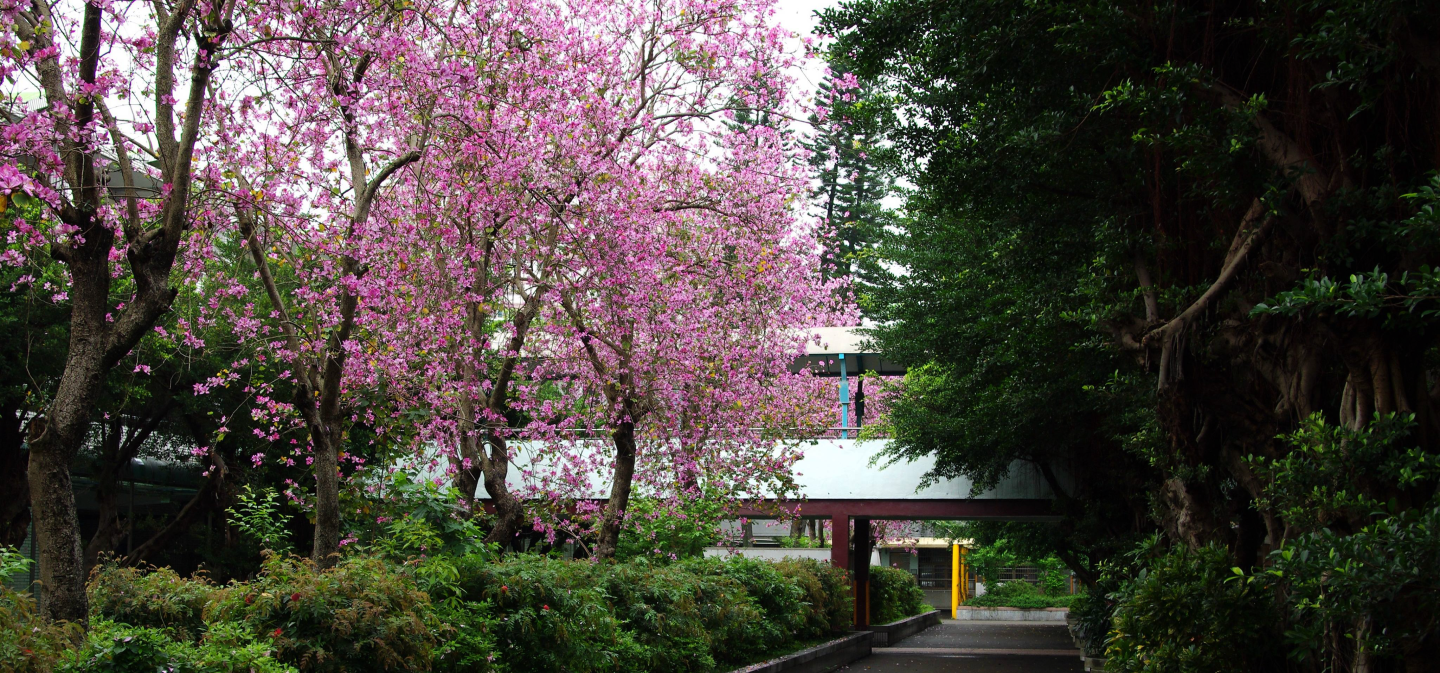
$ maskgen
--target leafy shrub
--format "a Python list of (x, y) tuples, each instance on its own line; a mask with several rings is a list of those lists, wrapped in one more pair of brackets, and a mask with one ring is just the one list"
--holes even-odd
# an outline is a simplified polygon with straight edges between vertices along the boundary
[(774, 564), (775, 569), (790, 582), (802, 589), (804, 601), (808, 604), (805, 625), (794, 633), (797, 639), (806, 639), (822, 636), (829, 633), (849, 631), (853, 620), (853, 602), (850, 592), (848, 573), (843, 569), (812, 559), (785, 559)]
[[(690, 559), (670, 564), (639, 558), (621, 564), (569, 561), (533, 555), (510, 555), (496, 562), (471, 555), (455, 559), (460, 576), (456, 586), (468, 601), (487, 601), (492, 609), (482, 620), (497, 645), (495, 661), (514, 672), (585, 671), (707, 671), (760, 657), (798, 639), (849, 628), (850, 621), (847, 573), (812, 561), (769, 562), (751, 559)], [(449, 654), (438, 659), (443, 670), (473, 670), (450, 667)], [(447, 653), (461, 649), (447, 644)], [(460, 621), (446, 615), (447, 624)]]
[(237, 494), (237, 503), (234, 507), (227, 509), (231, 522), (247, 537), (259, 545), (261, 549), (284, 554), (294, 549), (287, 526), (289, 516), (280, 511), (279, 494), (274, 488), (264, 488), (257, 491), (247, 484), (241, 493)]
[(1076, 598), (1068, 595), (1048, 596), (1038, 588), (1026, 581), (1017, 580), (996, 585), (985, 594), (966, 601), (966, 605), (980, 607), (1009, 607), (1033, 609), (1056, 607), (1069, 607)]
[(654, 499), (633, 499), (627, 514), (628, 524), (622, 532), (617, 544), (616, 559), (621, 560), (644, 557), (660, 560), (670, 560), (701, 557), (706, 546), (713, 544), (719, 537), (718, 525), (721, 513), (718, 499), (701, 497), (684, 503), (679, 506)]
[(683, 566), (698, 575), (727, 577), (739, 583), (761, 612), (762, 618), (754, 620), (727, 634), (726, 655), (730, 661), (747, 660), (790, 641), (796, 632), (805, 627), (809, 607), (804, 600), (805, 593), (802, 588), (786, 580), (773, 563), (740, 557), (727, 559), (696, 559)]
[(67, 673), (191, 673), (191, 663), (168, 632), (162, 629), (97, 620), (92, 626), (83, 646), (73, 656), (56, 670)]
[(0, 586), (0, 671), (19, 673), (38, 673), (51, 670), (73, 642), (78, 642), (82, 636), (80, 626), (66, 623), (54, 624), (40, 617), (37, 613), (35, 601), (29, 594), (21, 593)]
[(1044, 595), (1057, 597), (1069, 595), (1069, 569), (1055, 556), (1051, 555), (1036, 562), (1040, 569), (1039, 587)]
[[(1259, 473), (1269, 480), (1265, 500), (1280, 512), (1292, 533), (1270, 556), (1271, 570), (1245, 579), (1269, 586), (1286, 604), (1285, 636), (1292, 659), (1319, 667), (1328, 659), (1369, 658), (1375, 668), (1404, 667), (1404, 660), (1418, 661), (1432, 655), (1437, 636), (1436, 615), (1440, 615), (1440, 510), (1440, 455), (1421, 448), (1413, 436), (1417, 425), (1413, 414), (1378, 415), (1362, 430), (1329, 424), (1317, 413), (1286, 439), (1292, 450), (1281, 459), (1252, 459)], [(1356, 488), (1356, 475), (1364, 475), (1365, 488)]]
[(182, 578), (170, 568), (144, 570), (112, 564), (101, 565), (93, 575), (87, 588), (93, 614), (105, 619), (135, 626), (172, 629), (176, 637), (185, 640), (197, 640), (204, 630), (204, 609), (216, 588), (201, 577), (194, 579)]
[(268, 640), (280, 660), (306, 671), (407, 671), (428, 669), (444, 627), (434, 615), (428, 597), (416, 587), (414, 580), (396, 566), (376, 558), (356, 557), (342, 559), (336, 567), (323, 571), (307, 560), (272, 555), (266, 560), (261, 575), (252, 582), (219, 588), (205, 615), (207, 622), (238, 621), (257, 637)]
[(1106, 598), (1106, 593), (1099, 588), (1105, 584), (1103, 579), (1102, 583), (1089, 590), (1080, 592), (1075, 595), (1070, 606), (1070, 615), (1073, 619), (1070, 630), (1083, 649), (1086, 657), (1103, 657), (1106, 641), (1112, 627), (1113, 606)]
[(275, 652), (268, 642), (259, 639), (242, 624), (221, 622), (212, 624), (202, 639), (199, 647), (192, 650), (186, 646), (193, 653), (194, 669), (200, 673), (293, 673), (296, 669), (273, 658)]
[(32, 561), (13, 547), (5, 545), (0, 545), (0, 579), (8, 579), (10, 576), (28, 572)]
[(1192, 551), (1181, 547), (1151, 560), (1138, 577), (1122, 589), (1114, 615), (1114, 626), (1107, 648), (1107, 670), (1153, 673), (1206, 673), (1223, 670), (1279, 670), (1281, 666), (1275, 647), (1280, 635), (1271, 631), (1278, 621), (1267, 593), (1233, 573), (1228, 551), (1215, 545)]
[(445, 623), (451, 636), (437, 651), (434, 658), (436, 672), (441, 673), (498, 673), (505, 670), (498, 656), (496, 633), (497, 620), (493, 606), (489, 601), (441, 605), (437, 611), (437, 617)]
[(749, 597), (739, 583), (727, 578), (698, 576), (680, 567), (653, 566), (642, 558), (630, 563), (616, 565), (603, 575), (603, 589), (611, 598), (616, 617), (624, 628), (631, 633), (636, 648), (630, 653), (638, 659), (623, 662), (625, 669), (657, 672), (682, 671), (706, 671), (715, 667), (715, 659), (711, 653), (711, 628), (724, 635), (731, 626), (755, 621), (761, 614), (750, 605)]
[(624, 642), (618, 621), (610, 610), (608, 597), (600, 587), (605, 566), (584, 561), (568, 561), (533, 555), (510, 555), (496, 562), (477, 556), (461, 557), (457, 562), (459, 577), (457, 584), (467, 601), (488, 600), (494, 607), (497, 620), (494, 626), (497, 642), (501, 644), (498, 657), (512, 671), (572, 671), (576, 673), (616, 670), (623, 651), (634, 655), (634, 642)]
[(900, 569), (873, 565), (870, 569), (870, 620), (872, 624), (886, 624), (925, 612), (931, 609), (926, 605), (924, 593), (912, 573)]
[(271, 658), (272, 651), (266, 644), (257, 642), (249, 632), (233, 624), (217, 624), (198, 644), (175, 639), (168, 629), (118, 623), (106, 620), (97, 620), (80, 648), (64, 660), (55, 670), (60, 673), (294, 673), (295, 669)]

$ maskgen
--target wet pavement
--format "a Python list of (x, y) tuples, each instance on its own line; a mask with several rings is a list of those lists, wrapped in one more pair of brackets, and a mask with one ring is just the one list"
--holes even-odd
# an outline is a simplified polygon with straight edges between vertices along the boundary
[(874, 649), (872, 655), (838, 670), (846, 673), (900, 671), (919, 673), (1076, 673), (1084, 670), (1079, 655), (1063, 623), (1049, 624), (1017, 622), (946, 621), (889, 647)]

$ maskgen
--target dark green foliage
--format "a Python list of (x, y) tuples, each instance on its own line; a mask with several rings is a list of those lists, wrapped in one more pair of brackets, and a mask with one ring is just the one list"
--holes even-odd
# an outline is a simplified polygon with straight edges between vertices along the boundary
[(853, 620), (853, 605), (847, 571), (813, 559), (787, 559), (774, 563), (775, 569), (790, 582), (803, 590), (802, 599), (808, 606), (805, 623), (795, 634), (798, 639), (810, 639), (848, 630)]
[(87, 635), (85, 646), (75, 653), (74, 659), (58, 668), (65, 673), (101, 673), (154, 673), (158, 671), (188, 673), (192, 671), (172, 636), (163, 629), (106, 622), (97, 622)]
[(273, 659), (270, 645), (233, 624), (215, 625), (199, 644), (176, 639), (169, 630), (103, 621), (94, 624), (82, 647), (70, 653), (55, 670), (62, 673), (296, 673), (296, 669)]
[(1127, 672), (1166, 673), (1205, 673), (1224, 670), (1277, 670), (1283, 657), (1279, 644), (1278, 621), (1270, 594), (1233, 573), (1233, 559), (1224, 548), (1209, 546), (1193, 551), (1180, 547), (1147, 560), (1146, 569), (1122, 590), (1107, 651), (1106, 669)]
[(1070, 630), (1086, 657), (1103, 657), (1107, 640), (1113, 624), (1113, 605), (1108, 596), (1109, 581), (1103, 578), (1096, 585), (1075, 595), (1069, 606)]
[(850, 628), (848, 584), (843, 571), (812, 561), (767, 562), (750, 559), (693, 559), (665, 565), (640, 558), (619, 564), (570, 561), (531, 555), (511, 555), (496, 561), (461, 559), (459, 587), (467, 601), (486, 600), (494, 607), (487, 625), (499, 646), (496, 659), (512, 672), (585, 671), (709, 671), (756, 658), (795, 642)]
[[(1296, 661), (1321, 664), (1328, 654), (1318, 644), (1340, 637), (1347, 641), (1343, 656), (1398, 658), (1422, 649), (1433, 636), (1432, 616), (1440, 613), (1440, 505), (1434, 486), (1440, 478), (1440, 456), (1417, 446), (1412, 434), (1417, 424), (1411, 415), (1377, 417), (1361, 431), (1327, 424), (1317, 416), (1286, 438), (1294, 450), (1282, 460), (1254, 460), (1257, 470), (1268, 478), (1267, 502), (1294, 523), (1294, 537), (1271, 555), (1271, 570), (1245, 577), (1249, 581), (1278, 589), (1288, 613), (1285, 637)], [(1352, 486), (1354, 474), (1370, 475), (1364, 491)], [(1357, 623), (1367, 625), (1357, 633), (1352, 630)]]
[[(45, 673), (58, 670), (86, 673), (112, 670), (240, 673), (416, 671), (436, 670), (445, 673), (587, 671), (705, 672), (726, 669), (850, 627), (851, 602), (846, 572), (812, 560), (695, 559), (664, 564), (642, 558), (619, 564), (564, 560), (542, 555), (514, 554), (499, 558), (484, 550), (472, 554), (414, 558), (398, 563), (374, 556), (351, 556), (323, 572), (304, 559), (271, 555), (256, 579), (217, 586), (202, 578), (186, 580), (171, 570), (102, 566), (90, 583), (94, 626), (86, 638), (77, 627), (47, 624), (37, 617), (30, 596), (0, 590), (0, 670)], [(425, 575), (447, 599), (433, 602), (418, 586)]]
[(605, 566), (529, 555), (509, 555), (496, 562), (476, 557), (460, 558), (458, 585), (467, 601), (489, 601), (500, 621), (495, 626), (500, 658), (511, 671), (618, 671), (618, 647), (622, 642), (622, 632), (601, 585)]
[(198, 640), (205, 629), (204, 611), (216, 588), (202, 578), (190, 579), (182, 578), (169, 567), (145, 570), (113, 564), (102, 565), (93, 573), (88, 588), (92, 614), (104, 619), (134, 626), (167, 630), (181, 640)]
[(507, 669), (499, 658), (497, 634), (499, 620), (491, 603), (487, 601), (470, 601), (457, 605), (441, 604), (437, 606), (437, 618), (449, 627), (450, 636), (437, 651), (434, 658), (434, 670), (438, 673), (501, 673)]
[(909, 571), (881, 566), (871, 566), (870, 571), (870, 624), (886, 624), (926, 612), (931, 609), (925, 602), (925, 596), (914, 576)]
[(258, 638), (266, 638), (280, 660), (311, 672), (407, 671), (428, 669), (444, 627), (435, 617), (428, 596), (417, 588), (414, 578), (400, 568), (376, 558), (350, 557), (324, 572), (317, 569), (311, 561), (272, 555), (265, 563), (262, 574), (252, 582), (219, 588), (205, 612), (206, 622), (238, 622)]
[[(1440, 89), (1440, 14), (1422, 0), (1307, 0), (1127, 3), (1110, 0), (852, 0), (826, 13), (821, 33), (837, 36), (829, 60), (864, 81), (900, 175), (915, 188), (874, 253), (881, 263), (858, 292), (882, 352), (911, 366), (906, 390), (889, 415), (897, 457), (935, 456), (935, 477), (970, 476), (981, 489), (1024, 465), (1033, 466), (1055, 491), (1059, 526), (1033, 532), (1095, 592), (1082, 601), (1092, 645), (1109, 603), (1150, 600), (1140, 574), (1191, 566), (1165, 555), (1117, 561), (1153, 531), (1196, 556), (1222, 548), (1245, 578), (1265, 578), (1269, 643), (1281, 643), (1296, 670), (1424, 670), (1440, 657), (1440, 607), (1431, 598), (1440, 568), (1433, 548), (1434, 456), (1440, 454), (1440, 283), (1437, 226)], [(1272, 658), (1207, 658), (1225, 647), (1190, 648), (1207, 634), (1146, 630), (1145, 653), (1156, 670), (1240, 670), (1278, 665)], [(1197, 612), (1187, 624), (1214, 636), (1229, 627), (1228, 596), (1197, 572), (1177, 579)], [(1414, 414), (1407, 444), (1390, 441), (1396, 422)]]
[(633, 654), (639, 659), (625, 662), (633, 670), (664, 671), (710, 671), (716, 663), (711, 650), (711, 638), (725, 642), (738, 625), (762, 622), (764, 615), (749, 601), (742, 584), (726, 577), (698, 575), (676, 566), (657, 566), (638, 560), (631, 563), (617, 565), (604, 574), (603, 589), (610, 597), (616, 617), (632, 635), (636, 648)]
[(740, 557), (729, 559), (704, 559), (685, 563), (686, 569), (698, 575), (727, 578), (739, 584), (760, 611), (760, 618), (739, 625), (742, 634), (734, 640), (732, 660), (743, 660), (757, 655), (769, 647), (766, 643), (788, 642), (806, 621), (805, 612), (813, 608), (804, 602), (805, 592), (801, 587), (791, 582), (770, 562)]

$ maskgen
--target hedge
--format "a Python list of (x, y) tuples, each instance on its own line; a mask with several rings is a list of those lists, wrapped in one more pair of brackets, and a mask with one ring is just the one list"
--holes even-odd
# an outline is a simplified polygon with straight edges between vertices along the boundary
[(237, 671), (322, 673), (438, 671), (583, 672), (635, 671), (703, 672), (729, 668), (850, 627), (850, 599), (846, 572), (811, 560), (696, 559), (666, 564), (639, 559), (621, 563), (592, 563), (521, 554), (502, 557), (464, 556), (443, 559), (456, 575), (438, 603), (417, 587), (416, 574), (424, 559), (404, 564), (355, 555), (324, 571), (299, 558), (271, 556), (256, 579), (219, 586), (200, 578), (184, 578), (167, 569), (100, 568), (90, 582), (91, 629), (82, 637), (76, 627), (52, 626), (38, 619), (29, 595), (0, 591), (0, 669), (44, 673)]

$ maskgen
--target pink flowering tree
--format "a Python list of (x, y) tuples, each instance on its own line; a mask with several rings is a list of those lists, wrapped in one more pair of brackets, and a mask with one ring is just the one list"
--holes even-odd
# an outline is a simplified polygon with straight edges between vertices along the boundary
[[(256, 383), (256, 418), (269, 421), (272, 442), (293, 427), (304, 431), (285, 461), (303, 460), (313, 470), (315, 531), (311, 556), (322, 566), (333, 565), (341, 540), (340, 487), (342, 459), (360, 460), (344, 452), (351, 425), (374, 410), (357, 402), (357, 395), (375, 389), (377, 367), (357, 368), (351, 361), (361, 354), (371, 360), (388, 356), (374, 352), (380, 337), (358, 328), (365, 312), (394, 306), (383, 281), (371, 277), (371, 260), (393, 258), (392, 249), (408, 246), (389, 187), (398, 174), (422, 158), (431, 111), (425, 98), (414, 96), (410, 84), (430, 76), (424, 41), (415, 41), (413, 32), (430, 30), (414, 8), (359, 8), (347, 3), (266, 3), (246, 26), (245, 37), (255, 44), (255, 54), (240, 61), (219, 95), (224, 105), (209, 117), (219, 140), (211, 150), (214, 168), (205, 177), (216, 193), (215, 228), (232, 227), (243, 242), (250, 284), (237, 277), (210, 279), (212, 249), (196, 250), (196, 282), (247, 300), (235, 327), (265, 355), (289, 366), (273, 381)], [(288, 400), (272, 396), (281, 387), (294, 392)]]
[(57, 301), (69, 300), (70, 344), (62, 373), (43, 410), (29, 425), (29, 480), (44, 596), (41, 610), (50, 618), (87, 621), (84, 567), (69, 468), (93, 421), (97, 395), (108, 371), (123, 359), (169, 307), (175, 295), (171, 274), (178, 253), (191, 233), (196, 149), (204, 134), (200, 121), (211, 104), (212, 75), (236, 50), (231, 36), (237, 1), (180, 0), (141, 4), (102, 1), (63, 3), (37, 0), (0, 4), (0, 62), (5, 110), (0, 137), (0, 182), (5, 185), (7, 207), (38, 200), (43, 206), (39, 219), (21, 217), (13, 207), (5, 210), (3, 264), (23, 265), (44, 255), (63, 263), (66, 273)]
[[(594, 128), (613, 128), (587, 175), (593, 186), (572, 208), (579, 234), (571, 262), (560, 269), (536, 348), (541, 376), (562, 382), (570, 426), (546, 441), (556, 462), (579, 474), (601, 469), (610, 476), (610, 493), (596, 524), (596, 557), (613, 555), (636, 478), (674, 496), (696, 488), (697, 478), (724, 456), (755, 471), (723, 470), (728, 494), (785, 473), (794, 455), (771, 455), (777, 438), (819, 419), (817, 389), (787, 371), (805, 336), (804, 328), (834, 321), (833, 293), (820, 281), (816, 240), (794, 217), (792, 198), (804, 190), (805, 180), (789, 144), (788, 57), (767, 17), (768, 2), (711, 4), (677, 2), (652, 5), (646, 12), (591, 10), (587, 24), (601, 43), (625, 45), (597, 60), (583, 109), (598, 117)], [(598, 465), (586, 439), (599, 436), (613, 445), (608, 465)], [(589, 484), (571, 475), (570, 486)]]
[[(661, 2), (640, 9), (609, 2), (533, 3), (522, 13), (480, 7), (446, 34), (445, 87), (434, 89), (435, 107), (446, 112), (433, 126), (434, 151), (404, 177), (411, 211), (401, 235), (424, 241), (371, 268), (399, 304), (363, 317), (388, 341), (382, 350), (408, 353), (408, 361), (363, 359), (406, 388), (410, 406), (427, 416), (425, 435), (443, 452), (455, 484), (467, 499), (483, 481), (499, 517), (490, 539), (506, 543), (523, 523), (520, 501), (507, 485), (516, 443), (542, 444), (552, 472), (532, 475), (523, 497), (571, 497), (595, 468), (615, 474), (609, 550), (638, 465), (672, 493), (692, 488), (703, 470), (757, 476), (782, 472), (792, 458), (774, 452), (774, 429), (803, 426), (818, 418), (810, 401), (819, 389), (787, 371), (808, 326), (830, 322), (831, 294), (820, 284), (814, 235), (794, 220), (792, 196), (803, 193), (804, 177), (790, 153), (782, 33), (766, 22), (767, 3)], [(597, 466), (584, 440), (599, 434), (616, 446), (616, 459)], [(655, 460), (637, 464), (642, 438)], [(755, 441), (761, 426), (771, 429), (766, 443)], [(766, 114), (769, 124), (744, 123)]]

